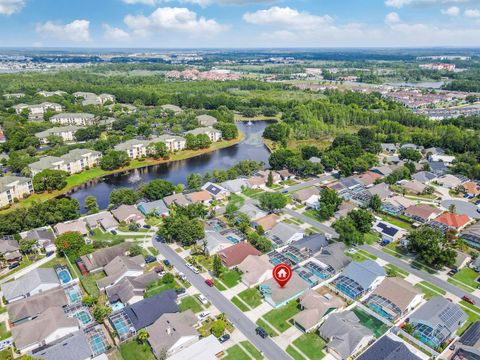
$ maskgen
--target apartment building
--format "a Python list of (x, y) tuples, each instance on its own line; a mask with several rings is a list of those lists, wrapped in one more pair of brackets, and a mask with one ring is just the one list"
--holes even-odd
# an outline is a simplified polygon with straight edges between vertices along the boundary
[(184, 149), (186, 145), (186, 141), (185, 138), (179, 136), (171, 135), (162, 135), (157, 138), (155, 142), (164, 142), (166, 145), (168, 150), (171, 152), (179, 151)]
[(76, 92), (72, 94), (76, 99), (82, 98), (82, 105), (85, 106), (90, 105), (94, 105), (96, 106), (105, 104), (108, 101), (115, 102), (115, 96), (110, 94), (103, 94), (97, 95), (93, 93), (89, 92)]
[(48, 102), (44, 102), (40, 104), (29, 105), (25, 104), (20, 104), (13, 106), (17, 114), (21, 114), (24, 109), (28, 109), (29, 113), (29, 119), (43, 119), (44, 115), (46, 111), (51, 110), (57, 112), (62, 111), (62, 107), (60, 104)]
[(210, 127), (201, 127), (187, 132), (186, 134), (192, 134), (196, 136), (199, 135), (204, 134), (208, 135), (211, 141), (214, 142), (221, 140), (222, 136), (222, 135), (221, 131)]
[(45, 97), (56, 96), (64, 96), (68, 94), (64, 91), (58, 90), (56, 91), (40, 91), (35, 94), (37, 94)]
[(80, 127), (73, 125), (67, 125), (69, 126), (51, 128), (41, 132), (34, 134), (39, 139), (41, 144), (48, 144), (48, 137), (53, 135), (56, 136), (60, 136), (64, 142), (71, 142), (75, 141), (75, 133)]
[(88, 149), (75, 149), (60, 157), (48, 156), (42, 158), (38, 161), (29, 165), (32, 176), (46, 169), (59, 170), (67, 171), (70, 174), (77, 173), (97, 165), (101, 157), (101, 153), (97, 151)]
[(32, 182), (30, 178), (13, 176), (5, 176), (0, 178), (0, 207), (3, 207), (12, 203), (13, 203), (15, 198), (20, 199), (26, 194), (30, 195), (34, 191)]
[(153, 140), (146, 140), (132, 139), (125, 142), (119, 144), (114, 147), (116, 151), (122, 151), (127, 152), (128, 156), (132, 159), (142, 158), (147, 156), (148, 150), (149, 145), (153, 143)]
[(94, 125), (96, 122), (95, 115), (88, 113), (60, 113), (62, 114), (57, 114), (51, 117), (50, 120), (52, 123), (66, 125), (70, 125), (85, 126)]

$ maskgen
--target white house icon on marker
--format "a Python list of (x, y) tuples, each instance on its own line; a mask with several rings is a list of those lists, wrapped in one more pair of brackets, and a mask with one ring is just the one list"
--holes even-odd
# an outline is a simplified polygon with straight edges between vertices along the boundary
[(287, 273), (285, 269), (280, 269), (282, 270), (278, 271), (277, 276), (280, 278), (285, 278), (287, 277)]

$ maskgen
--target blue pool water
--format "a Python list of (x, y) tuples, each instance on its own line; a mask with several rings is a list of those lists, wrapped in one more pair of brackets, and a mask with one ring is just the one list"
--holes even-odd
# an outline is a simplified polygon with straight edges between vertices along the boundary
[(102, 338), (99, 334), (95, 334), (88, 340), (90, 340), (90, 344), (93, 352), (96, 356), (105, 352), (106, 348), (105, 344)]
[(225, 237), (230, 241), (235, 244), (239, 243), (239, 239), (236, 238), (236, 237), (229, 235)]
[(91, 323), (93, 320), (91, 315), (85, 310), (81, 310), (74, 315), (83, 325), (87, 325)]
[(118, 301), (112, 304), (110, 304), (111, 307), (113, 312), (118, 311), (124, 308), (124, 306), (122, 302), (120, 301)]
[(72, 278), (68, 270), (67, 269), (63, 269), (57, 272), (58, 277), (60, 280), (62, 284), (66, 284), (70, 282), (72, 279)]
[(119, 318), (114, 321), (114, 326), (117, 332), (120, 337), (128, 334), (129, 332), (129, 328), (127, 323), (121, 319)]
[(82, 295), (78, 288), (73, 288), (69, 290), (68, 289), (67, 293), (69, 300), (70, 298), (70, 303), (73, 304), (78, 302), (82, 299)]

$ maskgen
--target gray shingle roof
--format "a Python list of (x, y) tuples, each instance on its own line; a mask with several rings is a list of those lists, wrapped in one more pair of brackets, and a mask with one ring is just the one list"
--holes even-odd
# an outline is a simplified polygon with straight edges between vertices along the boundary
[(41, 350), (34, 353), (32, 355), (37, 358), (41, 358), (45, 360), (56, 360), (60, 359), (65, 360), (70, 360), (87, 359), (92, 356), (92, 352), (88, 343), (86, 336), (82, 330), (73, 333), (61, 341), (53, 345), (46, 348), (41, 348)]
[(386, 276), (385, 270), (378, 264), (374, 261), (370, 260), (366, 260), (361, 262), (352, 262), (346, 267), (341, 275), (353, 280), (365, 289), (368, 289), (377, 278), (381, 276)]
[(25, 296), (37, 287), (42, 284), (58, 285), (60, 284), (56, 273), (53, 268), (39, 268), (31, 271), (25, 275), (14, 281), (3, 284), (1, 287), (4, 297), (8, 300), (16, 298), (21, 296)]
[(398, 338), (398, 340), (394, 339), (389, 335), (382, 337), (376, 342), (368, 349), (358, 357), (358, 360), (421, 360), (422, 358), (417, 356), (413, 353), (410, 350), (405, 343)]

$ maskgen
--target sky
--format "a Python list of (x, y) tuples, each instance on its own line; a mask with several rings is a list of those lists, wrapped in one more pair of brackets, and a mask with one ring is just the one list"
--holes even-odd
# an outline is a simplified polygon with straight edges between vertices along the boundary
[(480, 0), (80, 0), (0, 0), (0, 47), (34, 47), (185, 48), (206, 48), (345, 47), (434, 47), (441, 46), (464, 47), (480, 47)]

